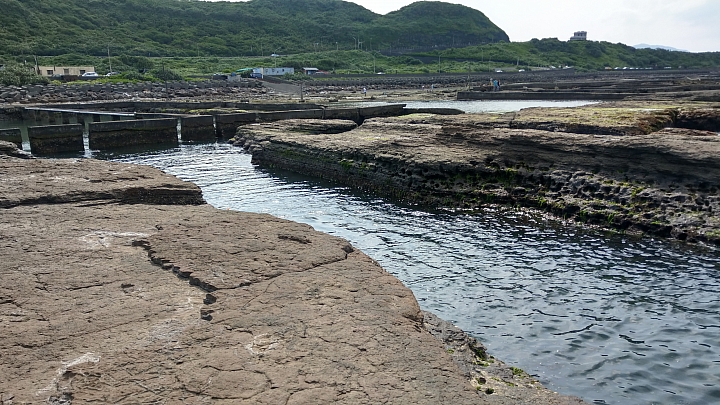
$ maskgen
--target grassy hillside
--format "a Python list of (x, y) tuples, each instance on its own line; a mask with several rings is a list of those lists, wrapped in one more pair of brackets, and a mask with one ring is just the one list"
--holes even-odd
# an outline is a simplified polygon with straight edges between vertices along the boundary
[(439, 56), (457, 63), (501, 68), (514, 65), (525, 68), (556, 66), (573, 66), (581, 70), (602, 70), (606, 68), (662, 68), (666, 67), (679, 68), (704, 68), (720, 66), (720, 52), (696, 53), (670, 51), (659, 49), (636, 49), (627, 45), (592, 41), (560, 41), (554, 38), (540, 40), (534, 39), (527, 42), (497, 43), (413, 54), (413, 56), (431, 60)]
[[(660, 68), (669, 67), (703, 68), (720, 66), (720, 52), (698, 54), (647, 49), (639, 50), (625, 45), (591, 41), (571, 42), (548, 39), (514, 43), (481, 12), (461, 5), (430, 1), (417, 2), (385, 15), (376, 14), (354, 3), (338, 0), (252, 0), (248, 2), (209, 2), (194, 0), (0, 0), (2, 11), (0, 15), (0, 63), (23, 62), (33, 63), (36, 55), (40, 65), (93, 65), (100, 74), (110, 69), (107, 56), (109, 47), (113, 70), (125, 73), (127, 78), (142, 79), (161, 76), (165, 67), (185, 76), (230, 72), (242, 67), (309, 66), (339, 73), (394, 73), (485, 72), (500, 69), (573, 66), (580, 70), (600, 70), (610, 67)], [(269, 57), (273, 52), (281, 57)]]
[(454, 41), (464, 44), (477, 44), (495, 40), (507, 40), (507, 35), (480, 12), (463, 6), (438, 2), (417, 3), (385, 16), (374, 13), (356, 4), (339, 0), (252, 0), (248, 2), (208, 2), (192, 0), (2, 0), (0, 49), (8, 55), (106, 55), (108, 46), (114, 54), (154, 56), (245, 56), (356, 48), (377, 50), (392, 47), (415, 47), (452, 46)]

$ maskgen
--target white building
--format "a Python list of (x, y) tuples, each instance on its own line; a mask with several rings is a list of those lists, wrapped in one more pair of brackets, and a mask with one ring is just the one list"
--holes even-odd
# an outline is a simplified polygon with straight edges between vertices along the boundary
[(585, 31), (578, 31), (574, 33), (574, 34), (570, 39), (570, 41), (586, 41), (587, 39), (587, 32)]
[(87, 72), (95, 72), (95, 68), (92, 66), (37, 66), (37, 73), (42, 76), (46, 77), (50, 77), (54, 75), (64, 75), (79, 76)]
[(294, 68), (290, 67), (272, 67), (270, 68), (262, 68), (262, 74), (266, 76), (282, 76), (286, 74), (294, 74)]
[(274, 67), (266, 68), (260, 67), (258, 68), (253, 68), (252, 70), (251, 77), (261, 78), (265, 76), (282, 76), (286, 74), (294, 74), (294, 68), (290, 67)]

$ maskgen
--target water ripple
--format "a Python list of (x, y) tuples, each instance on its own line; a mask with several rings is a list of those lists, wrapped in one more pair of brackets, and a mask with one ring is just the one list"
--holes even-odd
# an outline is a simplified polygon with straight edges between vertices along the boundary
[(424, 309), (431, 310), (487, 343), (493, 354), (529, 372), (555, 391), (576, 395), (598, 404), (659, 403), (707, 404), (720, 402), (720, 346), (717, 333), (720, 328), (720, 260), (716, 252), (652, 239), (634, 239), (620, 235), (608, 236), (574, 227), (566, 227), (532, 215), (501, 209), (487, 209), (476, 215), (425, 212), (289, 173), (257, 169), (241, 150), (224, 145), (187, 146), (158, 153), (122, 157), (118, 160), (153, 165), (201, 186), (206, 200), (215, 207), (265, 213), (309, 224), (318, 230), (346, 238), (410, 287)]

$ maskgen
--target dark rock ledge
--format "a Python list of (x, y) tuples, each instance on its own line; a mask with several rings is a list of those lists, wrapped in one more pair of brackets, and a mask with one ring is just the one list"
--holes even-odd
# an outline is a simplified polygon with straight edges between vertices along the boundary
[(265, 404), (549, 404), (575, 404), (578, 400), (553, 394), (519, 373), (513, 376), (507, 367), (481, 367), (492, 360), (474, 340), (420, 310), (412, 292), (348, 242), (313, 230), (308, 226), (264, 215), (218, 210), (204, 203), (199, 188), (148, 167), (89, 160), (31, 160), (0, 155), (0, 277), (0, 404), (160, 403)]
[[(642, 105), (603, 105), (577, 109), (531, 109), (505, 115), (477, 114), (442, 116), (423, 114), (369, 120), (353, 130), (338, 134), (327, 134), (327, 122), (315, 122), (325, 133), (309, 130), (310, 122), (304, 120), (302, 132), (294, 120), (238, 127), (235, 143), (251, 153), (253, 162), (268, 167), (277, 167), (332, 180), (381, 195), (436, 207), (470, 210), (493, 204), (532, 208), (552, 214), (557, 218), (634, 234), (644, 234), (720, 245), (720, 135), (720, 109), (704, 106), (682, 109)], [(672, 124), (685, 125), (681, 128), (665, 128)]]

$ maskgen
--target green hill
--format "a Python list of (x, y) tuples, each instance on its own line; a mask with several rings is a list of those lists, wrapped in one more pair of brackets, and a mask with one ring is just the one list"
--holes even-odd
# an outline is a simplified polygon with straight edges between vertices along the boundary
[[(293, 67), (314, 66), (326, 70), (349, 73), (373, 73), (377, 71), (407, 73), (487, 71), (514, 66), (525, 68), (571, 65), (581, 70), (599, 70), (618, 67), (653, 68), (674, 67), (699, 68), (720, 66), (720, 52), (695, 53), (633, 48), (622, 44), (588, 41), (565, 42), (552, 38), (519, 43), (509, 42), (508, 36), (481, 12), (461, 5), (432, 1), (419, 1), (385, 15), (376, 14), (354, 3), (338, 0), (253, 0), (246, 2), (210, 2), (193, 0), (0, 0), (0, 50), (1, 62), (33, 62), (36, 55), (40, 63), (97, 65), (100, 72), (109, 70), (107, 55), (110, 49), (114, 70), (141, 72), (162, 68), (164, 64), (184, 75), (199, 75), (251, 66), (272, 66), (278, 63)], [(280, 58), (269, 58), (274, 53), (284, 55)], [(155, 57), (175, 57), (160, 60)]]
[(463, 6), (439, 2), (419, 2), (384, 16), (372, 12), (354, 3), (337, 0), (254, 0), (247, 2), (209, 2), (193, 0), (0, 0), (3, 7), (0, 16), (0, 49), (11, 56), (38, 55), (45, 56), (69, 54), (106, 56), (108, 45), (114, 54), (162, 56), (221, 56), (266, 55), (273, 53), (293, 53), (337, 49), (373, 49), (428, 47), (448, 47), (459, 44), (471, 45), (508, 39), (507, 35), (479, 11)]
[(603, 70), (607, 68), (646, 68), (661, 69), (666, 67), (679, 68), (707, 68), (720, 66), (720, 52), (695, 53), (663, 50), (664, 49), (637, 49), (626, 45), (592, 41), (561, 41), (555, 38), (547, 38), (542, 40), (534, 39), (526, 42), (496, 43), (430, 52), (412, 54), (417, 57), (430, 57), (437, 58), (438, 52), (446, 59), (455, 61), (459, 65), (471, 63), (501, 67), (509, 65), (514, 65), (526, 68), (556, 66), (572, 66), (582, 70)]

